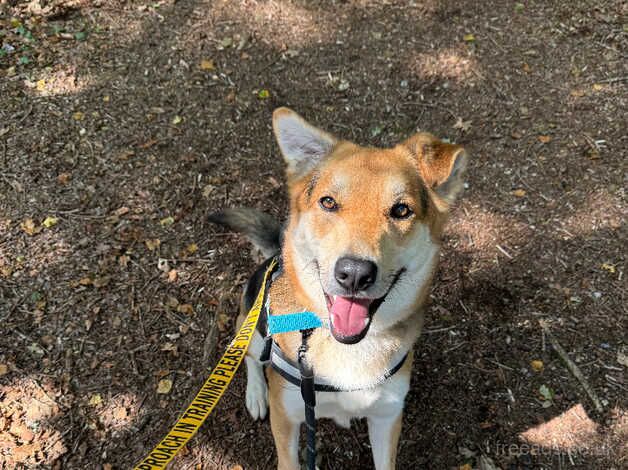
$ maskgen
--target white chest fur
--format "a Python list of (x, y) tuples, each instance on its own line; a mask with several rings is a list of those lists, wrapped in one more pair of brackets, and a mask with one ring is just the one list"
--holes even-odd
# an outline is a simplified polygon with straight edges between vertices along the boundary
[[(409, 374), (401, 372), (385, 380), (381, 385), (368, 389), (349, 392), (316, 392), (316, 418), (333, 418), (339, 425), (348, 427), (352, 418), (396, 416), (403, 409), (405, 397), (409, 389)], [(283, 391), (283, 402), (286, 413), (292, 422), (302, 422), (304, 418), (304, 405), (299, 388), (288, 383)]]

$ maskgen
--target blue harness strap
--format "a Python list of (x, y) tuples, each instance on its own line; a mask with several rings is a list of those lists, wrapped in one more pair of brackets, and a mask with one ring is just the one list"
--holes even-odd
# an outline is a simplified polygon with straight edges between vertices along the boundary
[(318, 328), (323, 326), (321, 319), (313, 312), (304, 311), (297, 313), (277, 315), (269, 315), (267, 319), (268, 335)]

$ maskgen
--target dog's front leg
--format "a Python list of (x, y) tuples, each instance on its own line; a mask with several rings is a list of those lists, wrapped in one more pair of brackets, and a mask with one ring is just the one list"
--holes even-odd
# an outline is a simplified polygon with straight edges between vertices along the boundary
[[(270, 423), (278, 458), (277, 470), (299, 470), (298, 450), (300, 422), (300, 411), (292, 409), (288, 411), (286, 407), (291, 405), (285, 401), (285, 394), (287, 382), (277, 373), (270, 367), (267, 372), (269, 387)], [(300, 393), (297, 388), (298, 398), (300, 401)]]
[(402, 409), (398, 413), (390, 416), (373, 416), (367, 418), (369, 435), (375, 467), (376, 470), (394, 470), (396, 459), (398, 442), (401, 429), (402, 419)]

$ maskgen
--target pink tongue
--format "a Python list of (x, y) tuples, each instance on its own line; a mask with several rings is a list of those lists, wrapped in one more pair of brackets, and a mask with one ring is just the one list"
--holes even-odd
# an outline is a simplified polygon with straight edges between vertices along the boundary
[(366, 326), (368, 317), (368, 308), (372, 300), (368, 299), (347, 298), (338, 296), (332, 305), (330, 312), (333, 318), (332, 320), (334, 329), (343, 336), (348, 337), (360, 334)]

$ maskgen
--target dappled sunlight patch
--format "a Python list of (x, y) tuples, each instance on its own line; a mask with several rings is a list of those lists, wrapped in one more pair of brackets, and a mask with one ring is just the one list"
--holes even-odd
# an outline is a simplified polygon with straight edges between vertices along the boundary
[(558, 221), (561, 228), (561, 237), (567, 239), (579, 236), (584, 236), (597, 231), (605, 229), (617, 230), (625, 223), (625, 210), (621, 195), (622, 189), (617, 190), (616, 194), (606, 189), (601, 189), (587, 196), (586, 202), (565, 217)]
[(25, 87), (32, 93), (39, 96), (50, 96), (75, 94), (83, 91), (93, 83), (92, 77), (82, 74), (79, 78), (74, 67), (64, 68), (53, 71), (45, 71), (38, 77), (36, 81), (26, 80), (24, 82)]
[(56, 392), (51, 384), (39, 384), (33, 379), (22, 379), (18, 378), (0, 387), (0, 463), (6, 464), (8, 469), (23, 465), (30, 466), (50, 466), (67, 451), (62, 434), (48, 423), (60, 415), (60, 408), (55, 399)]
[(287, 1), (277, 0), (270, 0), (254, 2), (235, 2), (223, 0), (214, 10), (218, 18), (229, 18), (245, 25), (258, 36), (261, 40), (278, 48), (290, 48), (299, 47), (320, 41), (328, 42), (334, 37), (332, 25), (337, 22), (337, 18), (333, 18), (330, 12), (321, 9), (311, 10)]
[[(113, 397), (111, 399), (104, 401), (100, 404), (96, 405), (96, 413), (100, 422), (105, 429), (110, 431), (123, 430), (127, 428), (136, 420), (141, 403), (136, 395), (128, 393), (124, 393)], [(91, 401), (97, 401), (92, 398)]]
[(451, 80), (458, 83), (465, 83), (469, 85), (473, 85), (473, 80), (480, 76), (479, 63), (472, 57), (467, 56), (464, 52), (451, 48), (427, 53), (418, 53), (409, 58), (408, 66), (411, 71), (421, 78), (426, 79), (432, 79)]
[(520, 434), (520, 439), (530, 445), (529, 453), (538, 453), (567, 454), (575, 456), (581, 456), (592, 455), (600, 457), (619, 457), (626, 454), (626, 437), (628, 433), (628, 419), (625, 411), (618, 409), (613, 410), (611, 425), (605, 428), (591, 419), (588, 415), (582, 404), (576, 404), (551, 420), (529, 429)]
[(462, 203), (460, 208), (450, 222), (447, 231), (455, 235), (459, 240), (462, 249), (479, 252), (493, 259), (496, 255), (510, 257), (515, 256), (517, 247), (514, 242), (523, 238), (530, 230), (529, 226), (515, 218), (487, 210), (479, 206), (468, 203)]
[[(61, 235), (57, 226), (49, 229), (41, 227), (38, 220), (33, 223), (37, 230), (30, 235), (27, 234), (11, 247), (9, 254), (0, 256), (0, 262), (4, 273), (16, 279), (25, 276), (34, 277), (45, 271), (52, 265), (62, 263), (72, 251), (72, 248)], [(25, 231), (23, 221), (21, 229)]]
[(548, 421), (521, 433), (521, 438), (531, 444), (536, 444), (548, 448), (553, 448), (565, 450), (573, 450), (587, 448), (591, 443), (597, 439), (599, 429), (599, 425), (590, 418), (584, 408), (580, 403), (572, 407), (558, 416)]

